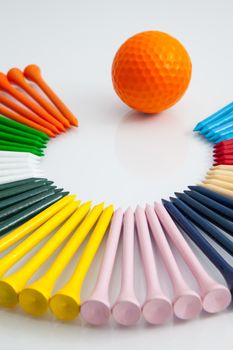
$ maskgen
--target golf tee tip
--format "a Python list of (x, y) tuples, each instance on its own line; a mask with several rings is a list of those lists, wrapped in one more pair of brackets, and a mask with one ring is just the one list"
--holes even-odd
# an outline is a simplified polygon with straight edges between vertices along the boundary
[(74, 117), (72, 117), (70, 121), (73, 126), (78, 127), (79, 127), (79, 123), (77, 119)]
[(200, 130), (200, 127), (198, 123), (193, 130), (193, 132), (196, 132)]

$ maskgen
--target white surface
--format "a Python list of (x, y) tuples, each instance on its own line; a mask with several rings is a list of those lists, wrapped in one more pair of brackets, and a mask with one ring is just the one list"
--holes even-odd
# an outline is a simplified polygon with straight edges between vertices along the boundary
[[(5, 72), (14, 65), (23, 68), (30, 63), (40, 64), (46, 79), (79, 118), (81, 128), (75, 129), (51, 142), (42, 165), (48, 177), (85, 200), (93, 199), (95, 203), (103, 200), (125, 208), (129, 205), (144, 204), (169, 195), (201, 180), (211, 161), (211, 148), (207, 143), (192, 134), (192, 129), (198, 121), (232, 100), (232, 65), (233, 59), (232, 44), (233, 26), (232, 22), (233, 4), (231, 0), (213, 1), (131, 0), (106, 1), (76, 0), (20, 0), (0, 0), (1, 22), (1, 70)], [(66, 324), (55, 321), (49, 316), (42, 319), (34, 319), (15, 311), (0, 310), (0, 336), (2, 349), (58, 349), (71, 348), (90, 349), (99, 348), (111, 350), (130, 347), (138, 350), (142, 348), (175, 349), (228, 349), (232, 347), (232, 310), (213, 317), (204, 317), (189, 323), (173, 322), (163, 327), (149, 327), (142, 323), (133, 329), (122, 329), (113, 324), (103, 329), (96, 329), (82, 325), (80, 320)], [(128, 109), (118, 98), (112, 89), (110, 70), (114, 54), (122, 42), (130, 36), (138, 32), (151, 29), (165, 31), (181, 40), (189, 52), (193, 63), (193, 75), (191, 84), (184, 98), (174, 107), (159, 116), (145, 117)], [(141, 302), (144, 294), (143, 281), (137, 253), (136, 286)], [(93, 287), (101, 252), (89, 274), (89, 281), (93, 279), (93, 284), (85, 285), (83, 296), (87, 296)], [(119, 265), (114, 274), (112, 297), (116, 296), (119, 285)], [(202, 255), (200, 255), (208, 269), (221, 282), (221, 277)], [(190, 283), (194, 284), (186, 268), (185, 273)], [(161, 272), (162, 281), (167, 277)]]

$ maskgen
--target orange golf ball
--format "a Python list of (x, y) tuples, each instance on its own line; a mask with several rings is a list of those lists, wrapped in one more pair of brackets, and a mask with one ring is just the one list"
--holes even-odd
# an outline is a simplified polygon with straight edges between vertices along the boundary
[(112, 79), (114, 88), (120, 99), (130, 107), (138, 111), (145, 113), (158, 113), (174, 105), (184, 94), (190, 82), (192, 69), (192, 64), (189, 55), (183, 45), (176, 39), (168, 34), (157, 31), (147, 31), (135, 35), (128, 39), (118, 50), (114, 58), (112, 66)]

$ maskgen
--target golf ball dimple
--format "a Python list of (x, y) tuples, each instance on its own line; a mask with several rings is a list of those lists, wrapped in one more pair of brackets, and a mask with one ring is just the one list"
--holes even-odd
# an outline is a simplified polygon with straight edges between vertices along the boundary
[(114, 89), (123, 102), (132, 108), (141, 112), (148, 113), (158, 113), (174, 105), (184, 94), (190, 82), (192, 69), (192, 64), (189, 55), (181, 43), (176, 39), (165, 33), (157, 31), (148, 31), (137, 34), (126, 41), (118, 50), (113, 61), (112, 68), (112, 78)]

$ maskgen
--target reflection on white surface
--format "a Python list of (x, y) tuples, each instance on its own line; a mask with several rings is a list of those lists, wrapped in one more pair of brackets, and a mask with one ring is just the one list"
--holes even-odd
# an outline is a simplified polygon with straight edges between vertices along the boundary
[(116, 135), (116, 152), (120, 165), (133, 177), (140, 177), (145, 181), (150, 181), (156, 188), (156, 182), (165, 177), (167, 181), (181, 171), (185, 170), (186, 159), (188, 151), (186, 143), (185, 131), (184, 124), (180, 118), (170, 112), (166, 112), (156, 115), (147, 115), (134, 111), (129, 111), (121, 120)]
[(176, 107), (158, 115), (144, 115), (130, 110), (122, 105), (109, 114), (105, 109), (106, 105), (113, 109), (114, 103), (114, 98), (107, 98), (107, 96), (89, 96), (94, 104), (87, 105), (80, 117), (80, 128), (71, 130), (50, 143), (47, 151), (47, 155), (43, 162), (43, 168), (48, 177), (54, 180), (56, 184), (75, 193), (82, 199), (87, 200), (92, 199), (96, 202), (102, 201), (126, 208), (130, 205), (134, 207), (138, 204), (142, 205), (164, 197), (166, 198), (175, 191), (180, 191), (190, 184), (195, 184), (201, 180), (211, 163), (211, 146), (192, 133), (192, 129), (195, 123), (192, 119), (194, 111), (186, 111), (185, 103), (180, 103)]

